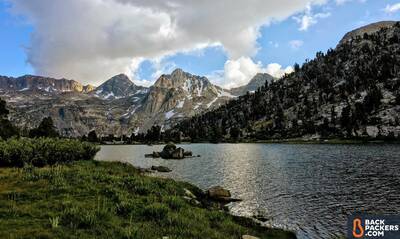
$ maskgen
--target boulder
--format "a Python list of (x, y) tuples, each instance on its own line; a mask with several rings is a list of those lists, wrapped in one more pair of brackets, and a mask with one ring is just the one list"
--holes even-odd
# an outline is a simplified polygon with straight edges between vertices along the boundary
[(190, 198), (196, 199), (196, 196), (189, 190), (185, 188), (184, 187), (185, 196), (189, 197)]
[(183, 148), (178, 148), (174, 150), (172, 154), (172, 157), (170, 158), (175, 159), (182, 159), (186, 156), (183, 154), (185, 153)]
[(143, 174), (147, 173), (151, 173), (151, 170), (146, 168), (137, 168), (139, 172), (139, 173)]
[(194, 154), (190, 151), (185, 151), (184, 154), (185, 157), (192, 157), (193, 155)]
[(160, 158), (161, 157), (159, 152), (154, 152), (151, 154), (145, 154), (145, 157), (148, 158)]
[(207, 190), (207, 194), (210, 198), (220, 200), (220, 199), (224, 200), (231, 197), (231, 195), (230, 191), (225, 189), (220, 186), (216, 186)]
[(172, 157), (173, 152), (175, 151), (177, 147), (172, 143), (168, 143), (163, 149), (161, 153), (160, 151), (160, 156), (165, 159), (171, 159)]
[(152, 155), (153, 155), (154, 158), (160, 158), (161, 156), (160, 157), (160, 152), (156, 152), (154, 151)]
[(171, 172), (172, 170), (167, 167), (163, 166), (152, 166), (151, 169), (155, 171), (162, 172)]
[(183, 159), (186, 157), (192, 157), (193, 155), (194, 154), (190, 151), (184, 152), (186, 151), (182, 148), (177, 148), (177, 146), (172, 143), (168, 143), (163, 149), (161, 152), (154, 152), (151, 154), (146, 154), (145, 157), (161, 158), (166, 159)]

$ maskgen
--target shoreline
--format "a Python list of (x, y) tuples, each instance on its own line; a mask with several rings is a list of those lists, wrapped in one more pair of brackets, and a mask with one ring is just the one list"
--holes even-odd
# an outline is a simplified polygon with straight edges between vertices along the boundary
[(251, 235), (260, 238), (296, 238), (295, 233), (281, 229), (265, 227), (257, 223), (251, 218), (235, 216), (215, 206), (215, 202), (205, 199), (203, 190), (192, 184), (175, 180), (150, 176), (141, 173), (139, 169), (130, 164), (117, 162), (107, 162), (90, 160), (39, 168), (35, 167), (21, 168), (0, 168), (0, 214), (3, 222), (0, 226), (0, 237), (12, 235), (16, 237), (33, 236), (52, 238), (68, 238), (68, 234), (83, 237), (112, 235), (119, 238), (132, 236), (132, 231), (136, 233), (134, 238), (161, 238), (165, 236), (172, 238), (182, 236), (186, 238), (240, 238), (244, 235)]
[[(335, 139), (313, 140), (307, 140), (295, 138), (295, 139), (270, 140), (254, 140), (232, 141), (226, 141), (214, 143), (207, 141), (198, 141), (194, 142), (186, 141), (182, 141), (176, 144), (184, 145), (185, 144), (296, 144), (303, 145), (301, 144), (307, 145), (312, 144), (317, 145), (321, 144), (330, 145), (369, 145), (378, 144), (382, 145), (386, 144), (395, 145), (400, 144), (400, 140), (372, 140), (350, 139)], [(98, 145), (103, 146), (108, 146), (129, 145), (145, 145), (149, 146), (158, 145), (165, 145), (169, 142), (156, 142), (148, 143), (136, 142), (131, 144), (123, 143), (107, 144), (101, 143)]]

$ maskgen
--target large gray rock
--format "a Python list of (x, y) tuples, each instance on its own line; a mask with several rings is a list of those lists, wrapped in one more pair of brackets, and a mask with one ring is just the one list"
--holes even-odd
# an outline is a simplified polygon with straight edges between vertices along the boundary
[(167, 159), (172, 159), (172, 155), (174, 151), (175, 151), (177, 147), (172, 143), (168, 143), (159, 154), (162, 158)]
[(225, 189), (220, 186), (214, 186), (207, 190), (207, 194), (210, 198), (215, 199), (224, 199), (232, 197), (230, 191)]
[(184, 159), (185, 155), (184, 157), (184, 149), (182, 148), (177, 148), (177, 149), (173, 151), (172, 155), (172, 159)]

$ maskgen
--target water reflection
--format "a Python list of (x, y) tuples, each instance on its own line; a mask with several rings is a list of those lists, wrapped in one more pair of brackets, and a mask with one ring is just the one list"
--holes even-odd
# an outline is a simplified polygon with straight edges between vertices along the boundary
[(164, 165), (174, 170), (167, 175), (174, 178), (191, 182), (203, 188), (207, 188), (216, 185), (220, 185), (230, 189), (234, 197), (243, 198), (243, 202), (232, 205), (231, 210), (235, 213), (248, 216), (260, 211), (265, 213), (271, 219), (267, 224), (291, 229), (296, 231), (299, 238), (330, 238), (339, 234), (344, 234), (347, 216), (357, 211), (372, 213), (399, 214), (400, 208), (400, 147), (396, 145), (323, 145), (247, 144), (194, 144), (181, 146), (195, 154), (200, 154), (202, 158), (192, 158), (179, 161), (172, 161), (144, 158), (144, 154), (162, 150), (162, 146), (104, 146), (97, 156), (97, 160), (125, 161), (140, 167), (150, 167), (154, 165)]

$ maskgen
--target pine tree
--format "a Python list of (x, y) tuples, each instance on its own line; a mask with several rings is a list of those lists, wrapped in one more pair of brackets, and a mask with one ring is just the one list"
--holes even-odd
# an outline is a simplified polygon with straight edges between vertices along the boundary
[(88, 141), (91, 142), (95, 143), (99, 141), (95, 130), (93, 130), (89, 132), (88, 137)]
[(18, 129), (14, 126), (12, 124), (9, 120), (8, 117), (9, 111), (6, 106), (6, 102), (4, 100), (0, 99), (0, 138), (5, 139), (7, 139), (13, 136), (17, 136), (19, 134)]
[(29, 136), (33, 138), (40, 137), (45, 137), (54, 138), (59, 137), (59, 134), (58, 133), (51, 117), (45, 117), (40, 124), (37, 129), (33, 129), (29, 132)]

